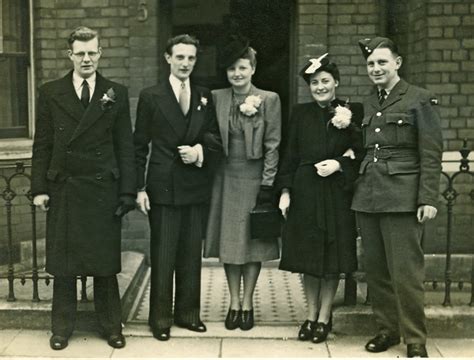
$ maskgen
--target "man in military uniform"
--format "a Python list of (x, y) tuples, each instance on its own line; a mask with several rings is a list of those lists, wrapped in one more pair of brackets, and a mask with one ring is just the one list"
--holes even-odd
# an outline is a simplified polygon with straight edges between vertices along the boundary
[(367, 62), (367, 71), (376, 91), (365, 100), (364, 105), (365, 116), (362, 124), (364, 143), (367, 153), (361, 165), (351, 208), (356, 211), (364, 249), (365, 267), (374, 315), (379, 326), (378, 335), (369, 341), (365, 347), (368, 352), (381, 352), (399, 343), (401, 335), (407, 345), (407, 357), (427, 357), (423, 283), (424, 277), (424, 257), (421, 241), (424, 223), (436, 216), (442, 153), (442, 140), (439, 115), (434, 108), (438, 100), (426, 90), (412, 85), (399, 77), (398, 72), (402, 63), (397, 47), (390, 39), (378, 37), (358, 41)]

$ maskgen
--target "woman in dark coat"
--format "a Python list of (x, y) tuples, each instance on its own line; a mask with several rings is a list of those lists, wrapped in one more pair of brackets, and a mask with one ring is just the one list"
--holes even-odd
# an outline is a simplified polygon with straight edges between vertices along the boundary
[(304, 274), (304, 284), (308, 305), (308, 317), (300, 329), (298, 338), (318, 343), (324, 341), (332, 326), (332, 305), (341, 273), (351, 273), (357, 269), (355, 216), (350, 209), (352, 194), (352, 184), (356, 177), (362, 149), (360, 126), (363, 115), (362, 103), (350, 103), (336, 98), (335, 93), (340, 77), (336, 64), (329, 62), (326, 54), (317, 59), (311, 59), (300, 72), (307, 83), (315, 101), (297, 105), (293, 108), (290, 124), (290, 132), (287, 146), (277, 178), (277, 185), (281, 192), (279, 207), (287, 221), (284, 228), (280, 269)]

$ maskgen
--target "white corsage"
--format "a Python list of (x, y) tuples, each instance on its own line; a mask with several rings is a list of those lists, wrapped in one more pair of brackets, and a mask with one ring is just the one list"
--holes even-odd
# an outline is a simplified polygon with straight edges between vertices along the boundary
[(100, 101), (102, 109), (104, 110), (111, 107), (116, 101), (116, 96), (115, 92), (113, 88), (109, 88), (106, 93), (105, 92), (100, 100)]
[(197, 110), (200, 111), (202, 107), (203, 107), (207, 106), (208, 102), (208, 99), (206, 97), (202, 96), (201, 95), (200, 104), (198, 106)]
[(239, 106), (241, 113), (249, 117), (253, 116), (257, 113), (262, 101), (262, 98), (258, 95), (250, 95), (246, 97), (244, 102)]
[(351, 111), (348, 107), (339, 105), (334, 109), (334, 115), (331, 119), (331, 124), (332, 122), (333, 126), (339, 129), (343, 129), (346, 128), (350, 125), (352, 116), (352, 112)]

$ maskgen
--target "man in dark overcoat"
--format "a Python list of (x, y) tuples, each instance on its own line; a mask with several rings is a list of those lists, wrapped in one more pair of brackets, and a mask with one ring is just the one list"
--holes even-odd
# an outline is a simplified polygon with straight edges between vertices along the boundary
[(74, 328), (77, 301), (76, 276), (94, 276), (94, 302), (102, 332), (111, 347), (119, 348), (126, 345), (121, 328), (121, 307), (116, 274), (121, 271), (121, 217), (135, 206), (136, 186), (136, 172), (127, 88), (121, 85), (106, 79), (96, 71), (102, 53), (97, 32), (85, 27), (79, 27), (72, 32), (68, 40), (69, 47), (68, 55), (74, 67), (65, 77), (45, 84), (39, 89), (38, 108), (32, 160), (32, 194), (36, 205), (47, 211), (46, 250), (46, 270), (54, 276), (51, 347), (56, 350), (65, 348)]
[[(143, 90), (139, 98), (134, 138), (138, 175), (138, 187), (137, 204), (140, 210), (149, 216), (151, 235), (150, 245), (151, 267), (151, 286), (149, 324), (156, 339), (166, 341), (170, 336), (170, 328), (173, 323), (192, 331), (203, 332), (207, 330), (200, 318), (200, 288), (203, 210), (203, 206), (210, 198), (211, 180), (210, 154), (221, 150), (221, 146), (212, 98), (208, 89), (196, 85), (189, 79), (197, 59), (198, 40), (188, 35), (178, 35), (168, 40), (165, 57), (170, 67), (170, 77), (158, 85)], [(173, 316), (173, 274), (176, 286)]]
[(379, 333), (365, 345), (368, 352), (381, 352), (400, 342), (401, 335), (407, 345), (407, 357), (426, 357), (426, 332), (424, 308), (424, 256), (421, 242), (424, 222), (436, 216), (441, 168), (442, 140), (439, 114), (435, 109), (438, 100), (426, 90), (412, 85), (400, 78), (398, 71), (402, 63), (397, 47), (390, 39), (379, 37), (372, 39), (361, 40), (359, 44), (366, 59), (369, 78), (375, 85), (375, 92), (364, 101), (364, 117), (362, 125), (365, 149), (367, 153), (361, 164), (352, 205), (356, 213), (361, 233), (369, 292), (375, 317), (379, 327)]

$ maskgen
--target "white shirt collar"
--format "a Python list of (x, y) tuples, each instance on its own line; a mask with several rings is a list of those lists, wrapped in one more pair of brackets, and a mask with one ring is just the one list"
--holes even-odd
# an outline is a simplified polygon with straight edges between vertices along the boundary
[(86, 80), (90, 90), (90, 98), (92, 98), (95, 89), (96, 81), (97, 75), (96, 77), (96, 72), (88, 78), (86, 79), (83, 78), (78, 74), (74, 71), (73, 72), (73, 77), (72, 75), (73, 84), (75, 91), (79, 98), (81, 98), (82, 86), (84, 80)]
[[(178, 101), (179, 98), (179, 94), (181, 90), (181, 87), (182, 81), (176, 77), (172, 74), (170, 74), (169, 79), (169, 81), (173, 90), (175, 96)], [(188, 77), (184, 82), (186, 91), (190, 94), (190, 80)]]

